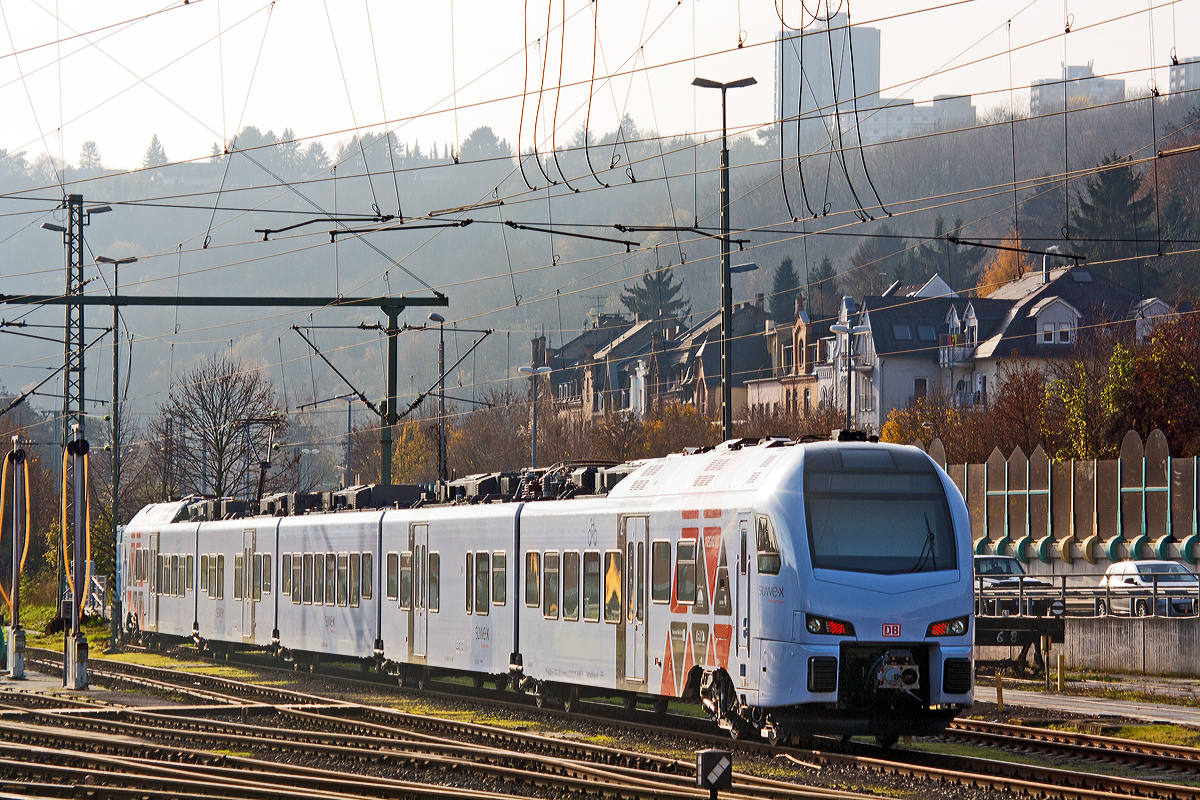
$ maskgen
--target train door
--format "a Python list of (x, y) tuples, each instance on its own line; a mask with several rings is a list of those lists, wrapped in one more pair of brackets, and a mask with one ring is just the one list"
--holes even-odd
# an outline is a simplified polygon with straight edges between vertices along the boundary
[[(236, 558), (241, 561), (240, 573), (241, 579), (241, 593), (242, 603), (241, 621), (242, 640), (249, 642), (254, 640), (254, 594), (252, 590), (252, 569), (255, 546), (255, 532), (252, 528), (243, 530), (242, 553)], [(235, 584), (239, 572), (235, 562)]]
[[(427, 600), (428, 576), (428, 524), (412, 525), (410, 536), (410, 546), (413, 556), (413, 618), (414, 622), (413, 643), (413, 655), (424, 658), (427, 654), (428, 615)], [(471, 581), (471, 575), (466, 580)]]
[(646, 640), (646, 593), (647, 517), (642, 517), (625, 517), (627, 613), (625, 623), (625, 676), (628, 681), (645, 682), (647, 657)]
[(153, 532), (149, 537), (149, 552), (147, 558), (147, 563), (149, 574), (149, 598), (147, 604), (145, 626), (146, 630), (153, 631), (157, 624), (159, 595), (158, 588), (161, 577), (161, 566), (159, 562), (159, 534)]
[(738, 515), (738, 552), (736, 576), (736, 626), (737, 656), (749, 657), (750, 635), (751, 582), (752, 572), (749, 565), (750, 559), (749, 541), (750, 519), (748, 515)]

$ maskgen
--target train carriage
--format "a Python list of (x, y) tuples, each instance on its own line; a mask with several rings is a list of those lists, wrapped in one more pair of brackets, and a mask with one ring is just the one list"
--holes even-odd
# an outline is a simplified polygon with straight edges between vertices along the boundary
[[(185, 512), (181, 504), (164, 504), (141, 511), (127, 533), (128, 598), (147, 631), (182, 637), (189, 593), (186, 539), (193, 539), (197, 639), (226, 646), (273, 646), (282, 655), (313, 663), (323, 657), (372, 659), (384, 670), (421, 680), (443, 672), (503, 681), (504, 673), (544, 704), (611, 693), (664, 706), (668, 698), (698, 699), (715, 720), (735, 736), (875, 735), (882, 740), (938, 730), (972, 701), (972, 575), (967, 512), (961, 496), (944, 472), (918, 449), (860, 441), (800, 444), (777, 440), (728, 442), (709, 451), (624, 465), (614, 489), (589, 495), (583, 481), (567, 486), (562, 469), (527, 473), (517, 497), (368, 512), (321, 513), (192, 524), (171, 522)], [(136, 565), (158, 563), (147, 582)], [(541, 502), (565, 491), (585, 496)]]

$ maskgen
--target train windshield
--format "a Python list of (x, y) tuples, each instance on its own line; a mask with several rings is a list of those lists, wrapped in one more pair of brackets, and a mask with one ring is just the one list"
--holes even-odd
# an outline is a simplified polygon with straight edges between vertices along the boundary
[(805, 502), (810, 551), (814, 568), (881, 574), (921, 573), (957, 569), (957, 554), (947, 498), (935, 468), (922, 454), (871, 448), (840, 448), (814, 450), (805, 457)]

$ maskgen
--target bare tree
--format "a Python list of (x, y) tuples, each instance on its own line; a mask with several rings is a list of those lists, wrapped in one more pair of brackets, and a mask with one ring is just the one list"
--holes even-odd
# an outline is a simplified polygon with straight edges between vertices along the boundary
[[(163, 493), (167, 496), (193, 493), (220, 496), (255, 494), (259, 461), (271, 460), (268, 454), (271, 440), (280, 440), (287, 429), (272, 383), (258, 368), (245, 363), (236, 364), (223, 356), (214, 356), (188, 371), (172, 391), (150, 426), (151, 439), (157, 444), (152, 453), (153, 468), (163, 478)], [(289, 453), (273, 461), (268, 489), (295, 488), (297, 454)]]

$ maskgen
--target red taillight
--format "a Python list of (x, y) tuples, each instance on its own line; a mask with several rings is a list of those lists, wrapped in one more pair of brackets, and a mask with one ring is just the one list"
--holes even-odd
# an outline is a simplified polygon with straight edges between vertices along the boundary
[(831, 620), (826, 623), (828, 633), (835, 635), (845, 635), (848, 633), (847, 626), (840, 622)]
[(930, 628), (930, 633), (927, 635), (936, 636), (943, 636), (948, 635), (949, 627), (949, 622), (939, 622), (934, 624)]

